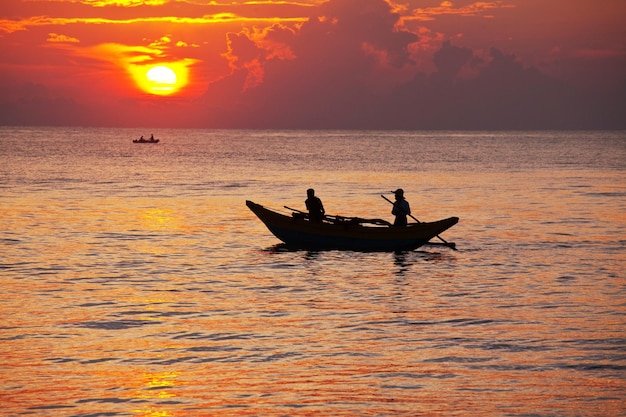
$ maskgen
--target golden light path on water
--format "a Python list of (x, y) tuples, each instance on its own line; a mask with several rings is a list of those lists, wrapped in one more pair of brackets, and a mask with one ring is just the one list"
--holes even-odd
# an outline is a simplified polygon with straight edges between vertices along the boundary
[[(625, 197), (623, 146), (604, 137), (597, 148), (587, 136), (578, 141), (606, 156), (601, 167), (585, 156), (564, 154), (561, 145), (537, 149), (543, 138), (508, 138), (510, 144), (496, 150), (490, 137), (465, 139), (415, 138), (399, 144), (390, 134), (370, 140), (367, 133), (326, 134), (323, 148), (309, 133), (169, 131), (158, 145), (133, 145), (134, 131), (103, 130), (108, 140), (87, 147), (71, 139), (86, 133), (61, 130), (39, 132), (55, 139), (38, 148), (23, 141), (38, 132), (4, 134), (0, 140), (3, 168), (0, 281), (6, 290), (0, 299), (3, 408), (9, 415), (36, 414), (55, 416), (78, 415), (188, 416), (209, 415), (440, 415), (621, 415), (624, 403), (624, 267)], [(458, 214), (462, 221), (443, 236), (458, 245), (458, 252), (436, 246), (398, 253), (292, 251), (282, 247), (244, 205), (246, 198), (283, 211), (282, 205), (302, 208), (306, 189), (313, 185), (330, 213), (390, 219), (389, 207), (379, 194), (403, 185), (416, 217), (426, 221)], [(530, 141), (535, 148), (531, 155), (517, 155), (516, 141)], [(457, 155), (440, 153), (442, 142), (457, 145)]]

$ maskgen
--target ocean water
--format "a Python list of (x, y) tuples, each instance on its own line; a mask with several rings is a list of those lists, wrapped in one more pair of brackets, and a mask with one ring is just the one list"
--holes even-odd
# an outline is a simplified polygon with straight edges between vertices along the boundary
[[(187, 417), (209, 416), (626, 416), (626, 132), (437, 132), (166, 130), (155, 132), (160, 144), (132, 144), (132, 139), (154, 132), (127, 129), (0, 128), (0, 406), (3, 415)], [(441, 237), (457, 244), (458, 251), (431, 244), (410, 252), (298, 251), (283, 247), (245, 206), (246, 199), (286, 212), (285, 206), (303, 209), (307, 188), (314, 187), (329, 214), (392, 219), (389, 204), (379, 196), (402, 186), (415, 216), (424, 222), (457, 215), (461, 221)]]

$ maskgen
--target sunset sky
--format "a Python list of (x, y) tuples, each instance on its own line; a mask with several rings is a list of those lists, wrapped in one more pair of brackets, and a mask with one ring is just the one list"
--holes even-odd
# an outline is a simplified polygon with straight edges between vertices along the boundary
[(376, 0), (283, 0), (279, 1), (177, 0), (2, 0), (0, 4), (0, 125), (116, 126), (129, 127), (427, 129), (626, 129), (626, 0), (494, 0), (490, 1)]

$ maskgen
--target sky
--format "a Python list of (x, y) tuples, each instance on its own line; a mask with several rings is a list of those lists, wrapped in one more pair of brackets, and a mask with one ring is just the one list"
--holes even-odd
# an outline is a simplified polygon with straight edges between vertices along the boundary
[(235, 1), (225, 0), (4, 0), (0, 1), (0, 125), (141, 127), (152, 128), (374, 129), (482, 129), (489, 130), (574, 129), (626, 129), (626, 1), (622, 0), (328, 0)]

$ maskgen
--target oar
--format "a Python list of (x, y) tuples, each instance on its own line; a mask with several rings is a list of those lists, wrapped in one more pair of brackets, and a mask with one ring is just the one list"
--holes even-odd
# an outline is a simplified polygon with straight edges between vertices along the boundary
[[(309, 218), (309, 213), (297, 209), (291, 208), (285, 205), (286, 206), (282, 206), (287, 209), (297, 213), (302, 214), (307, 218)], [(325, 216), (323, 217), (327, 219), (330, 218), (336, 218), (336, 216), (323, 215)]]
[[(438, 235), (436, 235), (437, 238), (442, 241), (444, 245), (454, 250), (457, 250), (456, 247), (455, 243), (451, 242), (448, 242)], [(418, 219), (409, 213), (405, 213), (409, 216), (415, 221), (418, 223), (421, 223)], [(380, 196), (393, 205), (394, 203), (384, 195)]]
[(285, 208), (292, 211), (299, 213), (308, 215), (308, 213), (302, 211), (297, 209), (291, 208), (285, 205), (284, 208)]

